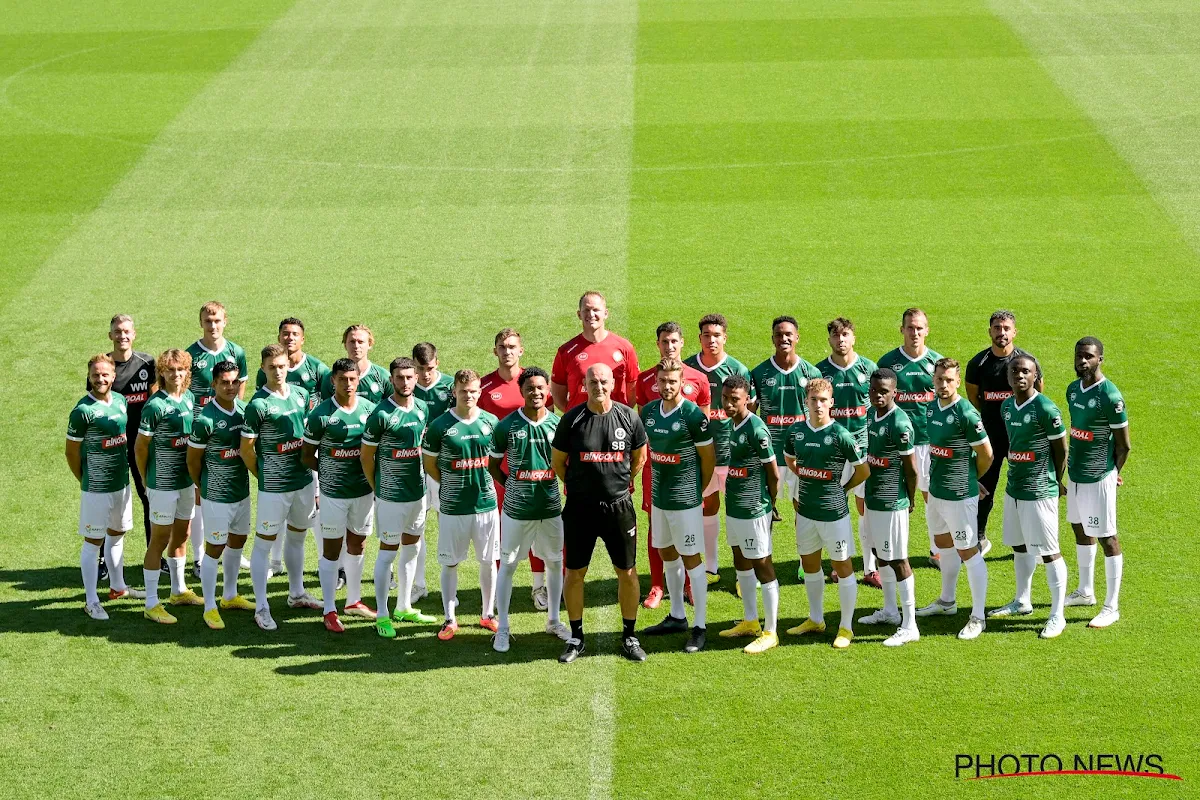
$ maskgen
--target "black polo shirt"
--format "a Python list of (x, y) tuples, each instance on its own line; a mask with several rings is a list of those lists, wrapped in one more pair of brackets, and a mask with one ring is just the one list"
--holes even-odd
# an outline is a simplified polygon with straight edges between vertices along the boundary
[[(1007, 376), (1008, 365), (1017, 355), (1034, 357), (1029, 353), (1016, 346), (1009, 355), (1002, 357), (996, 356), (990, 346), (973, 357), (966, 366), (965, 381), (978, 387), (978, 404), (981, 418), (990, 437), (993, 431), (1003, 431), (1004, 427), (1000, 409), (1003, 401), (1013, 395)], [(1042, 380), (1042, 371), (1038, 363), (1037, 379)]]
[(611, 409), (603, 414), (594, 413), (585, 402), (567, 411), (558, 424), (552, 445), (554, 449), (568, 454), (565, 487), (569, 500), (609, 502), (628, 495), (631, 478), (632, 452), (647, 444), (646, 432), (638, 415), (628, 406), (613, 401)]

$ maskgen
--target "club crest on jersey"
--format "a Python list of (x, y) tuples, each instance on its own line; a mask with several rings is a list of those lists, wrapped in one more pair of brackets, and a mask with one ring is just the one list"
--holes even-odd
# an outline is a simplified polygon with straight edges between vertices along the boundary
[(692, 394), (694, 391), (693, 387), (689, 384), (685, 384), (682, 390), (684, 394)]
[(671, 424), (671, 430), (675, 432), (679, 431), (681, 426), (679, 422), (677, 421)]
[(148, 380), (148, 371), (145, 369), (141, 369), (138, 374), (139, 380)]
[(202, 359), (195, 362), (195, 366), (199, 369), (203, 369), (207, 368), (208, 364), (207, 359)]
[(615, 435), (618, 440), (622, 440), (626, 437), (626, 433), (625, 428), (619, 427), (615, 429)]
[(1093, 399), (1089, 399), (1087, 404), (1088, 408), (1095, 408), (1096, 404), (1096, 402), (1095, 398), (1091, 398)]
[(1032, 422), (1032, 415), (1028, 413), (1025, 413), (1023, 421), (1028, 424)]
[(856, 374), (855, 378), (856, 382), (860, 383), (864, 382), (866, 378), (865, 374), (860, 372)]
[(745, 434), (741, 434), (738, 440), (739, 444), (745, 444), (747, 440)]
[(306, 382), (308, 381), (310, 377), (308, 373), (306, 372), (301, 372), (300, 374), (300, 378), (301, 380)]
[(615, 362), (619, 362), (623, 360), (623, 356), (621, 352), (617, 351), (613, 353), (612, 357)]
[(217, 423), (217, 428), (222, 429), (226, 429), (227, 425), (226, 421), (220, 419)]
[(834, 441), (833, 437), (830, 435), (826, 435), (823, 440), (825, 445), (832, 445)]
[(485, 435), (490, 434), (492, 430), (490, 425), (486, 424), (481, 425), (481, 432)]

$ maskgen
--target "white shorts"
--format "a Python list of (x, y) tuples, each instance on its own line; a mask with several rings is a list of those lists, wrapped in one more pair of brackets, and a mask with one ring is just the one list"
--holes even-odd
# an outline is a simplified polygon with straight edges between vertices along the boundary
[[(841, 481), (843, 485), (849, 480), (854, 471), (854, 465), (846, 461), (843, 471)], [(865, 480), (848, 492), (854, 496), (860, 498), (865, 498)]]
[(790, 469), (786, 465), (779, 468), (780, 478), (778, 492), (778, 497), (794, 500), (798, 497), (798, 476)]
[(679, 510), (664, 510), (652, 505), (651, 512), (651, 545), (659, 549), (673, 546), (681, 556), (692, 556), (702, 554), (704, 547), (703, 526), (704, 522), (702, 506)]
[(366, 494), (359, 497), (347, 499), (334, 498), (327, 496), (323, 497), (318, 514), (321, 539), (342, 539), (347, 531), (364, 537), (370, 534), (374, 509), (373, 494)]
[(929, 444), (919, 444), (914, 446), (914, 457), (917, 474), (917, 487), (919, 491), (928, 492), (929, 486), (930, 467), (931, 465)]
[(497, 559), (499, 551), (499, 513), (494, 510), (473, 514), (457, 515), (439, 514), (439, 531), (437, 545), (437, 558), (440, 565), (453, 566), (466, 560), (469, 554), (469, 547), (474, 544), (477, 559), (482, 565)]
[(1058, 496), (1036, 500), (1017, 500), (1006, 494), (1004, 502), (1003, 525), (1003, 543), (1011, 547), (1024, 545), (1037, 555), (1049, 556), (1060, 553), (1058, 529), (1059, 520), (1058, 511)]
[(849, 515), (835, 521), (816, 521), (799, 514), (795, 516), (797, 551), (801, 556), (819, 552), (823, 549), (827, 551), (832, 561), (848, 561), (855, 555), (855, 547)]
[(426, 506), (424, 497), (416, 501), (404, 502), (387, 501), (377, 497), (375, 501), (376, 510), (375, 512), (376, 528), (380, 542), (391, 545), (400, 544), (402, 534), (421, 536), (424, 532), (426, 516)]
[(928, 530), (933, 534), (951, 534), (956, 549), (965, 550), (978, 545), (978, 497), (970, 497), (957, 500), (946, 500), (930, 495), (926, 507), (926, 518)]
[(726, 464), (726, 466), (715, 466), (713, 475), (709, 483), (705, 488), (702, 496), (707, 497), (715, 493), (724, 493), (726, 488), (726, 484), (729, 468)]
[(165, 526), (173, 524), (175, 520), (192, 520), (195, 513), (195, 486), (189, 486), (182, 489), (171, 491), (147, 489), (150, 508), (149, 513), (151, 524)]
[(561, 561), (564, 543), (564, 530), (561, 516), (537, 520), (515, 520), (502, 513), (500, 517), (500, 546), (502, 563), (513, 564), (524, 558), (527, 551), (531, 551), (539, 558), (550, 561)]
[(908, 509), (896, 511), (880, 511), (867, 509), (859, 524), (860, 537), (864, 548), (871, 547), (880, 559), (885, 561), (904, 560), (908, 558), (909, 520), (910, 513)]
[(439, 495), (440, 483), (427, 474), (425, 476), (425, 501), (427, 510), (436, 512), (439, 508)]
[(105, 493), (81, 491), (79, 523), (78, 535), (93, 539), (103, 538), (108, 530), (123, 532), (131, 530), (133, 526), (131, 490), (127, 485), (124, 489)]
[(1115, 470), (1099, 481), (1090, 483), (1076, 483), (1068, 479), (1067, 484), (1067, 519), (1070, 524), (1083, 524), (1085, 535), (1096, 538), (1105, 538), (1117, 535), (1116, 516), (1117, 474)]
[(250, 532), (250, 501), (248, 497), (235, 503), (223, 503), (205, 500), (201, 503), (204, 513), (204, 540), (207, 544), (218, 545), (225, 545), (230, 534), (247, 536)]
[(756, 560), (766, 558), (772, 555), (772, 519), (770, 513), (753, 519), (743, 519), (726, 516), (726, 537), (730, 545), (738, 547), (745, 559)]
[(305, 531), (313, 527), (315, 515), (316, 480), (307, 486), (288, 492), (258, 492), (257, 499), (256, 531), (258, 535), (274, 537), (283, 531), (285, 524), (298, 531)]

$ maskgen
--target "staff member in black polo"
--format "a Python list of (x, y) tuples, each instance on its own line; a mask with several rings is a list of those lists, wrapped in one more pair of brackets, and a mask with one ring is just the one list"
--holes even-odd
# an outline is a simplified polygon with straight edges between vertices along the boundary
[(567, 411), (559, 421), (552, 445), (553, 469), (566, 487), (566, 502), (563, 512), (566, 575), (565, 597), (572, 636), (559, 659), (563, 664), (572, 662), (585, 650), (583, 638), (584, 580), (597, 539), (603, 541), (617, 575), (619, 603), (623, 619), (622, 655), (631, 661), (645, 661), (646, 655), (634, 633), (640, 593), (636, 569), (637, 523), (635, 506), (630, 495), (631, 475), (639, 474), (647, 459), (647, 436), (639, 416), (629, 407), (611, 399), (615, 379), (609, 365), (595, 364), (586, 371), (585, 380), (588, 401)]
[[(1008, 364), (1018, 355), (1033, 357), (1029, 353), (1013, 345), (1017, 332), (1014, 312), (1002, 309), (992, 313), (989, 322), (989, 335), (993, 344), (971, 358), (966, 367), (965, 380), (968, 400), (978, 409), (993, 450), (994, 458), (990, 467), (978, 480), (981, 488), (978, 507), (977, 524), (980, 552), (985, 555), (992, 547), (986, 536), (986, 528), (1002, 466), (1008, 455), (1008, 435), (1000, 410), (1003, 401), (1014, 394), (1008, 382)], [(1040, 392), (1044, 387), (1042, 371), (1038, 363), (1036, 389)]]

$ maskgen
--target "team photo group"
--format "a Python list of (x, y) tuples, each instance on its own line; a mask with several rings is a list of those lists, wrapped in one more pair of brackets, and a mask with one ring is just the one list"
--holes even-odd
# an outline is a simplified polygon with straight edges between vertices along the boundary
[[(835, 582), (838, 608), (829, 621), (834, 649), (850, 648), (856, 625), (889, 631), (885, 647), (918, 643), (921, 617), (959, 615), (959, 574), (965, 570), (969, 608), (957, 638), (976, 639), (995, 618), (1032, 616), (1031, 583), (1041, 563), (1051, 599), (1041, 638), (1064, 633), (1064, 606), (1099, 606), (1088, 627), (1105, 628), (1118, 621), (1123, 561), (1116, 522), (1119, 476), (1131, 449), (1127, 412), (1119, 389), (1105, 376), (1103, 342), (1084, 335), (1069, 354), (1077, 379), (1050, 397), (1037, 358), (1016, 346), (1016, 317), (1001, 309), (988, 320), (989, 346), (962, 363), (925, 345), (931, 322), (920, 308), (897, 310), (901, 345), (874, 361), (855, 351), (855, 325), (842, 316), (827, 323), (828, 354), (814, 365), (800, 356), (796, 318), (779, 315), (770, 326), (773, 354), (750, 369), (726, 352), (729, 322), (719, 313), (698, 320), (699, 352), (686, 356), (684, 327), (673, 321), (657, 326), (655, 365), (642, 370), (631, 342), (608, 329), (605, 296), (588, 291), (578, 301), (581, 332), (560, 347), (549, 369), (525, 363), (521, 332), (507, 327), (494, 335), (495, 372), (442, 371), (435, 344), (422, 342), (384, 367), (372, 362), (373, 332), (359, 323), (343, 332), (345, 355), (328, 366), (304, 351), (305, 325), (293, 316), (279, 322), (278, 340), (251, 355), (225, 337), (226, 308), (214, 301), (200, 308), (200, 339), (154, 357), (134, 349), (135, 319), (121, 313), (110, 321), (111, 350), (87, 360), (87, 392), (70, 413), (64, 454), (80, 488), (80, 565), (89, 617), (108, 620), (98, 587), (107, 577), (109, 600), (142, 599), (147, 621), (177, 624), (168, 607), (198, 606), (208, 628), (224, 629), (223, 612), (247, 611), (263, 631), (277, 630), (267, 593), (270, 579), (286, 575), (288, 608), (314, 610), (331, 633), (344, 633), (342, 615), (373, 619), (378, 636), (394, 639), (402, 626), (438, 626), (437, 639), (452, 640), (459, 629), (458, 567), (475, 554), (481, 599), (478, 621), (497, 652), (516, 646), (508, 623), (515, 572), (528, 559), (534, 607), (546, 613), (545, 632), (566, 642), (559, 660), (568, 664), (584, 653), (585, 576), (600, 543), (615, 573), (622, 624), (620, 652), (631, 661), (647, 658), (638, 636), (677, 636), (685, 653), (705, 648), (710, 587), (720, 583), (718, 563), (730, 550), (744, 612), (718, 635), (747, 638), (745, 653), (761, 654), (779, 645), (780, 583), (772, 557), (776, 523), (793, 524), (807, 606), (789, 636), (825, 636), (825, 581)], [(1012, 602), (987, 610), (989, 521), (1005, 462), (1001, 531), (1016, 572)], [(146, 541), (142, 589), (125, 582), (124, 538), (134, 528), (133, 493), (140, 497)], [(436, 512), (441, 616), (420, 608), (426, 588), (426, 526)], [(1072, 592), (1060, 544), (1059, 515), (1063, 496), (1076, 547), (1078, 577)], [(940, 571), (940, 591), (919, 607), (912, 563), (919, 558)], [(638, 571), (638, 496), (648, 519), (649, 591), (643, 596)], [(305, 586), (306, 539), (315, 532), (320, 599)], [(367, 538), (379, 539), (373, 567), (374, 609), (362, 598)], [(881, 607), (854, 620), (861, 583), (882, 590)], [(909, 530), (920, 493), (929, 542), (910, 542)], [(666, 601), (666, 616), (638, 629), (638, 608), (656, 609)], [(1095, 575), (1098, 550), (1104, 555), (1104, 595), (1098, 601)], [(241, 571), (249, 571), (250, 599), (238, 591)], [(189, 589), (188, 549), (200, 591)], [(722, 511), (728, 551), (719, 548)]]

